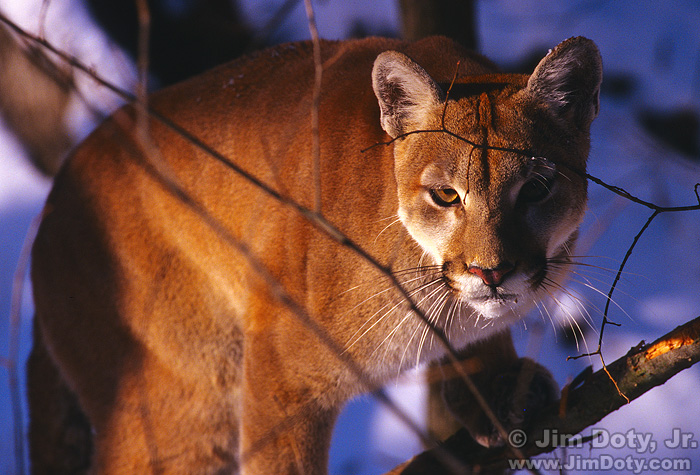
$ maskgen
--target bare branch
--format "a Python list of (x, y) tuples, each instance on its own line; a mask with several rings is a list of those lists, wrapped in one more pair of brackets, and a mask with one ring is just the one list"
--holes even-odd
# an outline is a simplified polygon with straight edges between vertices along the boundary
[[(607, 370), (631, 402), (651, 389), (664, 383), (674, 375), (700, 361), (700, 316), (672, 331), (650, 344), (641, 343), (627, 354), (607, 366)], [(528, 458), (555, 450), (557, 446), (542, 446), (534, 443), (545, 439), (544, 432), (556, 430), (559, 435), (574, 436), (629, 402), (618, 393), (605, 370), (600, 370), (583, 378), (582, 385), (576, 381), (562, 391), (562, 400), (544, 410), (536, 422), (536, 426), (527, 436), (527, 441), (521, 448), (523, 455)], [(508, 468), (508, 461), (513, 459), (506, 448), (487, 449), (475, 443), (465, 430), (461, 430), (443, 444), (440, 449), (450, 451), (466, 465), (488, 472), (488, 469)], [(442, 465), (430, 449), (387, 473), (387, 475), (430, 474), (449, 474), (456, 473)]]
[(309, 28), (313, 45), (313, 51), (314, 67), (315, 71), (311, 113), (312, 151), (312, 160), (314, 199), (314, 209), (316, 213), (320, 215), (322, 210), (321, 193), (320, 150), (320, 134), (319, 125), (320, 103), (323, 69), (321, 54), (321, 46), (313, 8), (311, 0), (304, 0)]
[[(620, 396), (631, 402), (628, 397), (620, 387), (606, 366), (602, 352), (603, 337), (606, 326), (610, 325), (619, 326), (619, 324), (612, 322), (608, 317), (609, 307), (612, 300), (612, 296), (620, 279), (622, 273), (637, 244), (642, 236), (657, 216), (663, 213), (672, 212), (693, 211), (700, 210), (700, 197), (697, 192), (700, 184), (696, 184), (694, 190), (699, 203), (698, 205), (685, 206), (681, 207), (660, 207), (651, 203), (647, 204), (631, 199), (631, 201), (637, 202), (653, 209), (653, 212), (634, 238), (625, 255), (619, 267), (613, 282), (608, 292), (602, 320), (597, 349), (593, 352), (567, 358), (568, 359), (577, 359), (586, 356), (598, 355), (605, 371), (618, 391)], [(621, 190), (626, 195), (627, 191)], [(604, 186), (608, 188), (609, 184)]]
[[(700, 183), (695, 185), (695, 194), (698, 204), (684, 206), (668, 207), (660, 206), (637, 197), (620, 187), (615, 185), (611, 185), (600, 179), (586, 172), (565, 164), (556, 163), (560, 165), (564, 166), (571, 171), (587, 179), (628, 200), (646, 207), (653, 210), (663, 213), (670, 212), (695, 211), (700, 210), (700, 195), (698, 191)], [(462, 141), (477, 149), (509, 152), (528, 157), (534, 157), (538, 155), (535, 151), (506, 147), (491, 146), (487, 144), (480, 144), (472, 141), (446, 128), (444, 124), (444, 116), (447, 106), (447, 101), (443, 113), (443, 122), (441, 128), (437, 129), (423, 129), (413, 130), (400, 134), (388, 141), (376, 143), (362, 150), (363, 153), (378, 146), (388, 146), (397, 141), (412, 135), (424, 133), (441, 133)]]
[(15, 468), (19, 474), (25, 474), (24, 437), (24, 429), (21, 390), (20, 392), (18, 366), (20, 345), (21, 311), (22, 298), (24, 294), (24, 280), (27, 275), (31, 252), (31, 248), (39, 226), (42, 215), (38, 215), (33, 219), (23, 242), (13, 279), (10, 316), (9, 351), (8, 358), (3, 362), (7, 366), (9, 377), (13, 418)]
[(140, 132), (144, 137), (148, 137), (149, 132), (148, 119), (148, 82), (149, 60), (149, 48), (151, 19), (149, 7), (146, 0), (135, 0), (136, 3), (139, 29), (137, 60), (139, 77), (137, 88), (137, 99), (136, 103), (138, 118), (138, 128)]
[(72, 144), (73, 140), (64, 120), (71, 100), (73, 86), (73, 78), (69, 68), (57, 66), (44, 51), (14, 34), (4, 25), (0, 25), (0, 62), (2, 69), (0, 76), (0, 110), (7, 126), (21, 141), (34, 165), (47, 175), (53, 175), (57, 172), (64, 154)]

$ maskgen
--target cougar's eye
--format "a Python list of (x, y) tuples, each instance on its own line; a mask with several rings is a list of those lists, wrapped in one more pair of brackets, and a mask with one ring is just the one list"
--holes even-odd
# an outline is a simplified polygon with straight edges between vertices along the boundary
[(520, 190), (519, 195), (520, 200), (526, 203), (537, 203), (542, 201), (548, 197), (551, 194), (554, 183), (554, 179), (540, 175), (527, 181)]
[(459, 195), (456, 190), (449, 188), (444, 188), (440, 189), (432, 189), (430, 193), (433, 200), (438, 206), (445, 207), (449, 207), (460, 203), (460, 199)]

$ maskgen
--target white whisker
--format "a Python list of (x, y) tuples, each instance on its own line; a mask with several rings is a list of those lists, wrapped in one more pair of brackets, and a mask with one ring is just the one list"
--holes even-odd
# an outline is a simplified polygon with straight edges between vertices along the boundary
[[(393, 338), (405, 321), (416, 314), (410, 309), (397, 325), (384, 338), (375, 349), (373, 353), (383, 346), (389, 339), (389, 343), (386, 345), (384, 358), (386, 357), (386, 353), (391, 345)], [(440, 278), (429, 283), (424, 286), (424, 290), (436, 283), (441, 284), (437, 288), (430, 291), (417, 302), (415, 303), (416, 307), (420, 308), (421, 304), (427, 299), (431, 297), (436, 293), (440, 291), (444, 283)], [(398, 304), (399, 306), (403, 301)]]
[[(584, 282), (577, 282), (581, 285), (591, 290), (597, 294), (604, 297), (605, 301), (609, 301), (620, 311), (632, 321), (634, 321), (633, 317), (614, 299), (612, 298), (609, 299), (607, 293), (604, 292), (592, 285)], [(563, 291), (567, 291), (567, 289), (559, 284), (556, 284), (558, 289)], [(602, 315), (602, 311), (596, 306), (592, 306), (598, 310)], [(555, 284), (555, 281), (550, 283)]]
[[(595, 330), (593, 323), (593, 318), (588, 309), (589, 307), (595, 309), (596, 312), (602, 315), (601, 309), (590, 301), (590, 300), (574, 292), (571, 288), (562, 286), (556, 282), (548, 282), (547, 284), (560, 293), (569, 297), (579, 310), (579, 313), (583, 318), (591, 329)], [(558, 300), (556, 298), (553, 292), (550, 292), (545, 286), (545, 289), (548, 293), (549, 297), (564, 311), (568, 307)]]
[[(447, 285), (443, 283), (443, 286), (439, 289), (443, 291), (435, 300), (426, 313), (428, 317), (428, 321), (435, 325), (436, 325), (439, 318), (446, 303), (449, 299), (450, 293), (447, 289)], [(432, 329), (426, 325), (426, 330), (423, 334), (420, 341), (417, 356), (416, 365), (420, 363), (420, 358), (426, 339), (428, 331)], [(430, 348), (432, 348), (434, 332), (430, 331), (431, 339), (430, 344)]]
[[(392, 303), (388, 303), (383, 306), (367, 319), (363, 325), (354, 333), (346, 344), (343, 352), (347, 351), (360, 340), (370, 331), (386, 318), (388, 315), (405, 302), (401, 297), (395, 304), (373, 323), (361, 334), (355, 338), (355, 336), (381, 312)], [(438, 279), (423, 284), (412, 290), (407, 295), (411, 297), (435, 284), (437, 282), (442, 282)], [(413, 278), (411, 282), (421, 279), (419, 278)], [(385, 289), (379, 293), (384, 293), (387, 289)], [(376, 293), (373, 297), (377, 295)]]

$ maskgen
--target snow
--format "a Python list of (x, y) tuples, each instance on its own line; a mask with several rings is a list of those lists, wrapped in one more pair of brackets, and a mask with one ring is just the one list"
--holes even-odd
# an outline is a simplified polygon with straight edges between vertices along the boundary
[[(693, 185), (700, 180), (700, 164), (672, 152), (647, 135), (634, 116), (640, 109), (700, 108), (700, 6), (694, 0), (620, 2), (599, 0), (572, 3), (562, 0), (482, 0), (477, 2), (481, 51), (502, 65), (511, 65), (537, 48), (544, 52), (569, 36), (582, 35), (594, 39), (602, 51), (606, 77), (624, 74), (635, 79), (635, 86), (628, 98), (603, 97), (600, 116), (593, 125), (589, 172), (619, 186), (644, 199), (666, 205), (696, 204)], [(643, 340), (650, 341), (700, 314), (700, 212), (659, 215), (639, 241), (616, 290), (609, 317), (623, 327), (606, 327), (603, 347), (606, 361), (612, 361)], [(581, 267), (571, 282), (572, 290), (585, 303), (562, 310), (549, 303), (550, 314), (562, 321), (567, 314), (590, 313), (591, 325), (581, 322), (589, 349), (595, 349), (606, 294), (625, 252), (651, 212), (590, 183), (590, 211), (584, 223), (579, 252), (590, 257), (581, 260), (599, 267)], [(621, 459), (631, 455), (638, 459), (689, 458), (696, 472), (700, 464), (700, 451), (692, 448), (672, 448), (663, 443), (677, 430), (693, 434), (693, 441), (700, 442), (700, 368), (691, 368), (595, 425), (613, 434), (650, 433), (658, 448), (652, 453), (637, 453), (633, 447), (569, 449), (568, 453), (586, 457), (608, 455)], [(337, 424), (331, 451), (330, 473), (341, 475), (382, 473), (421, 449), (416, 437), (368, 395), (350, 403)], [(30, 167), (18, 143), (0, 127), (0, 143), (3, 151), (0, 177), (0, 314), (9, 315), (11, 282), (24, 236), (31, 220), (39, 211), (50, 184)], [(121, 56), (114, 60), (115, 49), (91, 27), (84, 11), (72, 2), (53, 1), (47, 19), (53, 40), (127, 87), (133, 80), (133, 67)], [(565, 362), (567, 356), (586, 351), (584, 344), (578, 349), (552, 328), (546, 313), (535, 313), (513, 331), (521, 354), (532, 355), (551, 370), (562, 385), (588, 365), (601, 366), (595, 358)], [(396, 2), (390, 0), (345, 2), (327, 0), (314, 3), (322, 37), (341, 38), (349, 34), (356, 21), (366, 22), (370, 31), (398, 31)], [(0, 368), (0, 473), (14, 473), (11, 413), (6, 372)], [(390, 395), (418, 421), (425, 394), (414, 373), (387, 388)], [(36, 25), (41, 1), (0, 1), (0, 8), (23, 25)], [(303, 6), (300, 1), (279, 33), (279, 40), (308, 38)], [(265, 2), (243, 1), (243, 13), (257, 26), (266, 24), (281, 1)], [(28, 287), (23, 300), (21, 356), (29, 352), (32, 313)], [(81, 82), (85, 95), (108, 111), (119, 102)], [(83, 137), (95, 119), (82, 111), (73, 119), (75, 135)], [(8, 318), (0, 318), (0, 335), (8, 335)], [(0, 357), (8, 356), (7, 338), (0, 339)], [(589, 473), (585, 470), (570, 470), (566, 473)]]

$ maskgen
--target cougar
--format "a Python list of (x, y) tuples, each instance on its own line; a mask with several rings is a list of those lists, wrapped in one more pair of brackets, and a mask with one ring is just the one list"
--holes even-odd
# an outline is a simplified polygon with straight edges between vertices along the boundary
[[(315, 67), (311, 43), (287, 44), (253, 54), (151, 95), (146, 109), (127, 105), (102, 123), (68, 158), (49, 195), (33, 250), (32, 280), (36, 310), (34, 345), (28, 366), (31, 460), (34, 473), (82, 472), (105, 474), (170, 473), (325, 474), (333, 422), (345, 402), (357, 394), (375, 389), (409, 368), (457, 356), (479, 362), (474, 379), (506, 429), (527, 422), (511, 413), (514, 378), (502, 378), (524, 365), (513, 348), (508, 327), (563, 283), (586, 204), (587, 186), (584, 175), (589, 147), (590, 124), (598, 112), (602, 65), (596, 45), (585, 37), (566, 40), (544, 57), (531, 75), (501, 74), (491, 62), (439, 36), (412, 43), (380, 38), (320, 43), (322, 73), (317, 134), (312, 126)], [(446, 403), (483, 445), (505, 442), (459, 377), (445, 384)], [(536, 364), (537, 404), (557, 399), (557, 388), (546, 369)]]

